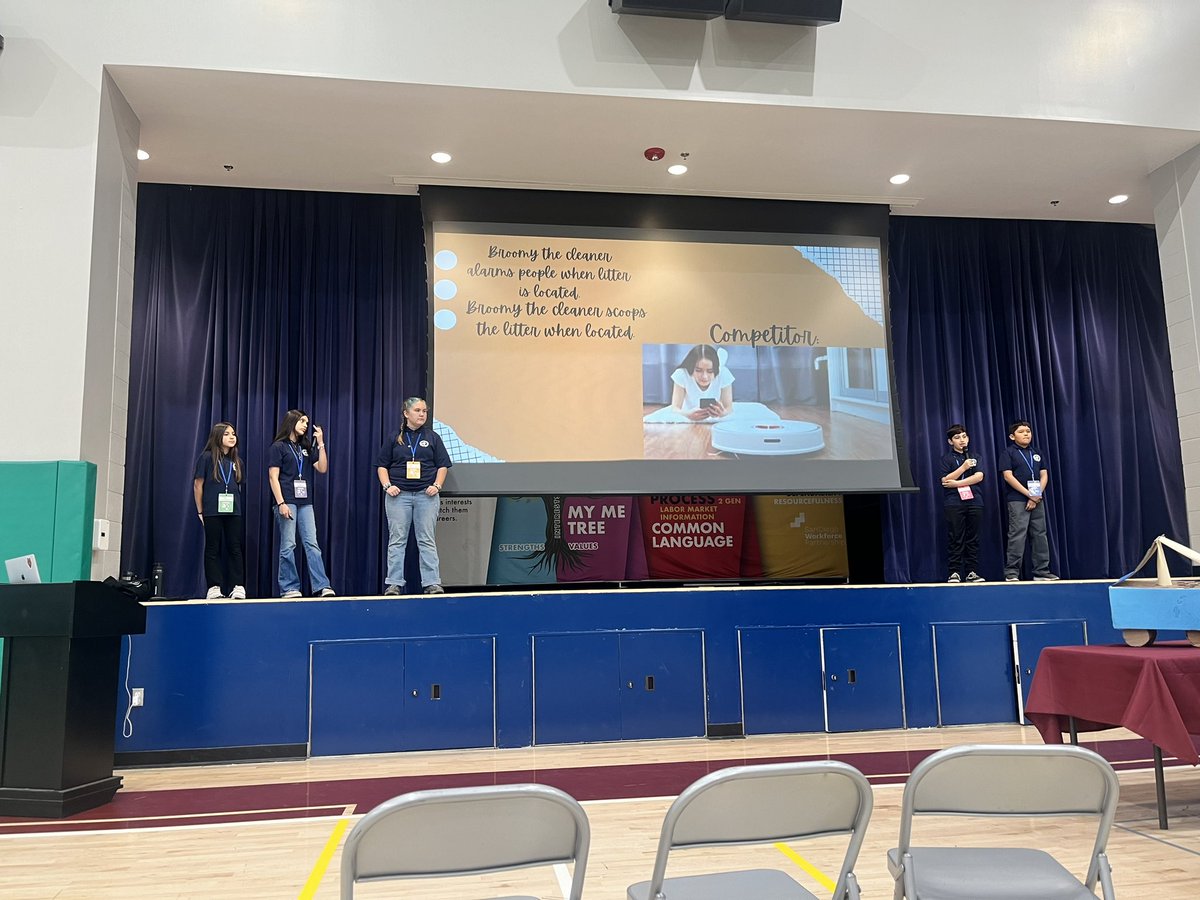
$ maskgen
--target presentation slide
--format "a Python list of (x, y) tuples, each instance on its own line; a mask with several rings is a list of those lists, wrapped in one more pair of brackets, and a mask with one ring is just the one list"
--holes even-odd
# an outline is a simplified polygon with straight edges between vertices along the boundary
[(881, 250), (878, 237), (491, 224), (440, 221), (432, 223), (433, 408), (436, 426), (452, 434), (451, 490), (478, 494), (735, 492), (893, 490), (900, 487), (888, 370)]

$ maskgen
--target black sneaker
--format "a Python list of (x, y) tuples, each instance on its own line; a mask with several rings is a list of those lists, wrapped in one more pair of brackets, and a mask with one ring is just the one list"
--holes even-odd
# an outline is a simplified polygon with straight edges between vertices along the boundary
[(965, 581), (969, 583), (979, 583), (984, 582), (987, 580), (973, 571), (966, 576)]
[(1040, 575), (1034, 575), (1033, 580), (1036, 581), (1040, 581), (1051, 582), (1060, 580), (1058, 575), (1048, 572)]
[(955, 572), (950, 574), (949, 578), (947, 579), (947, 583), (960, 583), (962, 579), (961, 578), (959, 573)]
[(1019, 582), (1020, 580), (1019, 576), (1015, 574), (1006, 574), (1005, 579), (1006, 582)]

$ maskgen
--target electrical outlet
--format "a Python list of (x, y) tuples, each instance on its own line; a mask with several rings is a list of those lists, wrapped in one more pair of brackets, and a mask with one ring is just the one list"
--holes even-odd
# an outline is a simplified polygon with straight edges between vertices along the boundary
[(144, 688), (138, 687), (131, 689), (131, 707), (142, 707), (144, 704)]

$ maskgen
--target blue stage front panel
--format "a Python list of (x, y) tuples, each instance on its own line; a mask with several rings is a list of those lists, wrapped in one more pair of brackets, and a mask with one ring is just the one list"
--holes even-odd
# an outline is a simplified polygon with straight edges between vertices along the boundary
[[(1019, 672), (1022, 712), (1027, 702), (1041, 650), (1049, 646), (1072, 646), (1088, 644), (1085, 625), (1081, 620), (1058, 621), (1016, 623), (1012, 627), (1012, 641), (1020, 668)], [(1023, 724), (1031, 724), (1026, 719)]]
[(739, 629), (742, 690), (745, 734), (821, 732), (825, 727), (822, 698), (822, 680), (819, 629), (812, 627), (764, 627)]
[[(296, 747), (307, 744), (309, 724), (309, 648), (313, 642), (382, 639), (466, 638), (496, 635), (495, 678), (497, 740), (501, 747), (529, 746), (533, 741), (534, 697), (533, 635), (574, 633), (601, 636), (621, 631), (688, 630), (704, 632), (708, 723), (734, 724), (742, 722), (742, 686), (739, 668), (738, 630), (760, 627), (832, 627), (884, 622), (900, 623), (908, 727), (937, 725), (937, 700), (931, 623), (993, 621), (1028, 622), (1064, 617), (1085, 620), (1092, 643), (1120, 642), (1109, 618), (1107, 583), (1047, 584), (895, 587), (723, 587), (669, 590), (588, 590), (402, 598), (340, 598), (332, 600), (162, 603), (148, 605), (147, 634), (133, 638), (128, 683), (146, 689), (146, 706), (133, 710), (134, 734), (124, 739), (116, 722), (117, 750), (130, 764), (141, 759), (127, 754), (204, 751), (216, 760), (226, 748)], [(595, 731), (610, 736), (620, 719), (617, 700), (610, 707), (588, 706)], [(607, 650), (613, 682), (618, 678), (615, 642)]]
[(396, 640), (332, 642), (315, 643), (312, 648), (312, 698), (310, 728), (310, 755), (317, 756), (396, 751), (403, 749), (404, 663), (404, 641)]
[(538, 635), (534, 638), (535, 738), (537, 744), (567, 743), (620, 740), (621, 735), (621, 687), (619, 665), (619, 635), (612, 633), (592, 634)]
[(840, 732), (900, 728), (904, 726), (904, 710), (900, 661), (899, 627), (894, 625), (822, 628), (821, 635), (825, 675), (827, 731)]
[(621, 734), (623, 740), (695, 736), (706, 734), (702, 634), (696, 631), (625, 632), (620, 637)]
[(936, 655), (939, 699), (939, 724), (944, 725), (1013, 722), (1017, 720), (1016, 683), (1012, 658), (1009, 623), (980, 622), (976, 623), (938, 623), (933, 626)]

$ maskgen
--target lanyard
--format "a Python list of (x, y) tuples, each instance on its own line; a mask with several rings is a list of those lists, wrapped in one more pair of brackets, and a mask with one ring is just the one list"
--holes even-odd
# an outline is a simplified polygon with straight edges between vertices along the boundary
[(218, 460), (219, 465), (226, 489), (228, 490), (231, 478), (234, 473), (234, 465), (230, 460), (229, 465), (229, 471), (227, 474), (225, 469), (226, 461), (224, 460)]
[(303, 478), (303, 456), (296, 448), (293, 443), (289, 441), (288, 446), (293, 455), (296, 459), (298, 466), (297, 478), (299, 479)]
[(414, 445), (409, 443), (409, 434), (412, 432), (405, 432), (403, 436), (404, 442), (410, 451), (413, 460), (416, 460), (417, 447), (420, 445), (420, 437), (422, 432), (417, 432), (417, 441)]
[(1034, 455), (1031, 450), (1027, 459), (1025, 453), (1019, 448), (1017, 448), (1022, 460), (1026, 462), (1029, 468), (1031, 480), (1038, 478), (1038, 476), (1034, 469), (1033, 460)]

